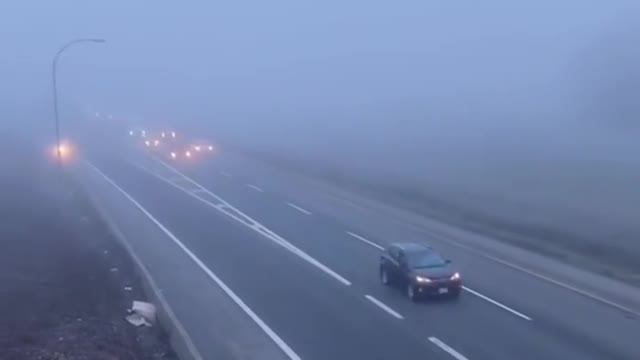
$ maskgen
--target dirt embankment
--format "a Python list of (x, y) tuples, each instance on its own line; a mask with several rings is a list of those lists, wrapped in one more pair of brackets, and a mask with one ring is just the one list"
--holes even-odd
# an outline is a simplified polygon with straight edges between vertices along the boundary
[(133, 300), (145, 300), (141, 282), (130, 259), (79, 192), (50, 165), (35, 156), (1, 161), (0, 191), (0, 346), (2, 359), (93, 360), (176, 359), (159, 327), (134, 327), (123, 319)]

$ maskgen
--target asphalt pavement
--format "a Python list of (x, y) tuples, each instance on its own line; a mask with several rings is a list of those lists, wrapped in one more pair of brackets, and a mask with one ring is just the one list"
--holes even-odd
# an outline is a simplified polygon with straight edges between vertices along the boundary
[[(367, 209), (367, 205), (351, 200), (336, 201), (336, 195), (293, 176), (232, 156), (224, 155), (182, 163), (169, 162), (132, 150), (121, 157), (89, 159), (94, 165), (169, 230), (218, 278), (242, 301), (243, 309), (287, 357), (294, 359), (450, 359), (464, 360), (527, 359), (640, 359), (640, 322), (634, 306), (581, 288), (519, 265), (532, 262), (535, 256), (519, 253), (517, 258), (492, 257), (473, 236), (462, 232), (448, 238), (436, 229), (424, 228)], [(466, 288), (457, 301), (431, 300), (416, 304), (409, 302), (400, 290), (380, 285), (377, 269), (380, 248), (397, 241), (428, 242), (459, 266)], [(550, 269), (540, 260), (538, 266)]]

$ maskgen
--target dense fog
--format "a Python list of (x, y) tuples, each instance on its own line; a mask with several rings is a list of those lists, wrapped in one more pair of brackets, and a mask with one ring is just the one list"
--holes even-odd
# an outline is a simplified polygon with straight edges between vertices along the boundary
[(515, 1), (501, 0), (448, 2), (426, 1), (264, 1), (219, 3), (207, 1), (123, 1), (93, 2), (24, 0), (0, 5), (0, 40), (3, 44), (0, 91), (4, 127), (51, 129), (51, 59), (59, 47), (73, 38), (91, 37), (106, 38), (107, 44), (82, 44), (66, 52), (59, 62), (61, 117), (67, 127), (107, 121), (146, 127), (170, 126), (211, 138), (227, 146), (263, 151), (319, 173), (331, 173), (361, 181), (423, 194), (468, 210), (575, 234), (597, 241), (615, 242), (638, 251), (640, 184), (640, 6), (636, 0), (596, 1)]

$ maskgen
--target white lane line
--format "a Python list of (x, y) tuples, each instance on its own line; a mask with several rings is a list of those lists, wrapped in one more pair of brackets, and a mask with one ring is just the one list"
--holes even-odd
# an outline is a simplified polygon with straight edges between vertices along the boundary
[(382, 302), (370, 295), (365, 295), (365, 298), (385, 311), (394, 317), (398, 319), (404, 319), (404, 317), (400, 314)]
[(228, 177), (232, 177), (232, 174), (229, 173), (224, 171), (222, 171), (219, 173), (223, 176)]
[(435, 337), (429, 337), (428, 339), (434, 344), (449, 354), (457, 360), (468, 360), (468, 358), (458, 352), (437, 338)]
[(202, 189), (198, 188), (188, 191), (192, 193), (194, 194), (203, 193), (205, 192)]
[(380, 250), (384, 250), (384, 247), (365, 238), (361, 236), (356, 234), (349, 231), (346, 231), (347, 234), (363, 242)]
[(247, 184), (247, 188), (248, 187), (256, 191), (261, 192), (265, 192), (261, 188), (255, 185), (251, 184)]
[(312, 213), (296, 205), (289, 202), (286, 202), (287, 205), (307, 215), (312, 215)]
[(604, 304), (622, 311), (636, 316), (640, 316), (640, 312), (602, 297), (555, 279), (538, 273), (534, 271), (495, 256), (489, 254), (481, 250), (476, 249), (456, 241), (450, 239), (444, 236), (434, 232), (426, 230), (420, 227), (410, 224), (405, 224), (419, 231), (434, 237), (439, 240), (461, 248), (512, 269), (519, 271), (567, 290), (597, 302)]
[(182, 176), (193, 185), (203, 190), (203, 192), (220, 203), (217, 204), (198, 195), (188, 192), (157, 174), (144, 168), (138, 167), (140, 169), (162, 181), (184, 192), (188, 195), (215, 209), (237, 221), (277, 244), (306, 261), (317, 268), (341, 283), (346, 286), (351, 286), (351, 282), (302, 250), (298, 248), (271, 230), (246, 214), (236, 208), (223, 199), (173, 167), (160, 160), (155, 160), (173, 172)]
[[(463, 286), (463, 289), (478, 297), (507, 311), (523, 319), (530, 321), (533, 319), (507, 306), (484, 295), (480, 293), (465, 286)], [(363, 241), (363, 242), (380, 250), (385, 250), (382, 246), (354, 233), (347, 231), (346, 233), (351, 236), (359, 240)]]
[(410, 227), (415, 230), (429, 235), (439, 240), (453, 245), (505, 266), (524, 273), (557, 286), (578, 294), (594, 301), (599, 302), (627, 313), (640, 316), (640, 312), (602, 297), (555, 279), (538, 273), (534, 271), (482, 251), (453, 240), (436, 232), (430, 231), (416, 225), (396, 220), (392, 220), (401, 225)]
[(92, 164), (88, 163), (91, 166), (106, 180), (113, 186), (132, 203), (173, 241), (176, 245), (194, 261), (198, 266), (255, 322), (290, 359), (297, 360), (301, 359), (265, 322), (215, 274), (188, 248), (172, 233), (150, 213), (136, 200), (119, 186), (105, 174)]
[[(109, 216), (105, 216), (105, 211), (100, 203), (95, 203), (96, 207), (113, 233), (121, 242), (129, 253), (147, 281), (153, 292), (156, 296), (160, 305), (172, 322), (180, 336), (183, 340), (188, 351), (194, 360), (205, 360), (193, 342), (193, 340), (169, 303), (166, 299), (163, 293), (146, 266), (141, 260), (125, 235), (120, 230), (118, 226), (113, 222)], [(94, 167), (94, 171), (105, 178), (105, 176), (91, 164), (85, 161), (89, 167)]]
[(465, 286), (463, 286), (463, 289), (468, 292), (472, 294), (501, 308), (519, 317), (528, 321), (532, 321), (532, 318), (529, 317), (517, 311), (486, 296)]

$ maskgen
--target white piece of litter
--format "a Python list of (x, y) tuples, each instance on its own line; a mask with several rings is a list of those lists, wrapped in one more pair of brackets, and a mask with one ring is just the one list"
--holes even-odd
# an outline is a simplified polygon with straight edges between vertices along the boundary
[(145, 325), (146, 326), (152, 326), (156, 319), (156, 310), (155, 306), (151, 303), (140, 301), (133, 301), (133, 304), (130, 310), (131, 314), (126, 317), (126, 320), (135, 326)]
[(135, 313), (134, 313), (125, 317), (126, 320), (131, 324), (137, 327), (142, 326), (148, 326), (150, 327), (151, 325), (144, 317), (139, 314)]

